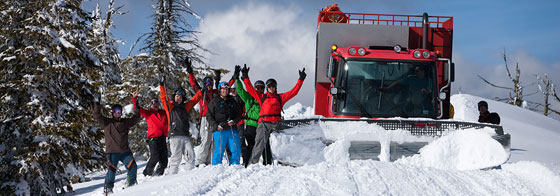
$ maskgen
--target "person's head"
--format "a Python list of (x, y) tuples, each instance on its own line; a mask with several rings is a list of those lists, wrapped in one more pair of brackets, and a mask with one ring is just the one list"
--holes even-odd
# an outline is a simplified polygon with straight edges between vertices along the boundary
[(153, 110), (159, 110), (160, 108), (160, 104), (158, 99), (154, 98), (153, 98), (150, 103), (151, 103), (150, 109), (151, 108)]
[(114, 118), (119, 119), (122, 115), (122, 106), (119, 104), (113, 104), (111, 107), (111, 113), (113, 117)]
[(479, 113), (484, 113), (488, 111), (488, 103), (485, 101), (481, 101), (479, 102), (478, 103), (478, 110), (481, 112)]
[(277, 89), (277, 84), (276, 80), (271, 78), (266, 81), (266, 86), (267, 92), (272, 93), (276, 93)]
[(425, 76), (425, 69), (421, 66), (417, 66), (414, 68), (415, 74), (416, 76), (420, 78), (424, 78)]
[(230, 88), (230, 89), (229, 93), (233, 96), (237, 96), (236, 86), (235, 82)]
[(218, 88), (220, 95), (222, 98), (226, 97), (229, 93), (229, 89), (230, 87), (228, 83), (224, 81), (219, 83)]
[(185, 100), (186, 94), (185, 90), (180, 87), (175, 91), (174, 96), (174, 102), (177, 103), (181, 103)]
[(203, 86), (202, 84), (202, 88), (206, 88), (210, 90), (213, 89), (213, 79), (210, 77), (208, 76), (204, 78), (202, 82)]
[(263, 93), (265, 88), (265, 83), (261, 80), (257, 80), (254, 84), (254, 86), (257, 92)]

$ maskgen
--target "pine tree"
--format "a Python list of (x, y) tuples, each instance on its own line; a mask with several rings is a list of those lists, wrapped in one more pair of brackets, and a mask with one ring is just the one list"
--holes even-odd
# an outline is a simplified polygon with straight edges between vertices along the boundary
[(0, 2), (0, 41), (0, 60), (1, 64), (0, 77), (0, 123), (0, 139), (2, 143), (0, 147), (0, 178), (2, 182), (0, 195), (57, 195), (72, 190), (70, 183), (83, 180), (83, 173), (102, 167), (104, 162), (103, 149), (100, 142), (104, 133), (98, 128), (91, 115), (91, 100), (97, 88), (93, 81), (101, 81), (103, 68), (100, 63), (86, 47), (87, 15), (80, 7), (81, 0), (5, 0)]

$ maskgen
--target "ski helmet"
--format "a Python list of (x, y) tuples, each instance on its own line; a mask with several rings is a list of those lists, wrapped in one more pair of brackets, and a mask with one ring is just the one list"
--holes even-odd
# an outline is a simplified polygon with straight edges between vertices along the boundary
[(225, 88), (229, 89), (229, 87), (230, 87), (228, 82), (222, 81), (221, 83), (220, 81), (218, 88), (219, 90), (223, 88)]
[(173, 98), (175, 95), (181, 95), (183, 101), (187, 100), (186, 99), (186, 93), (184, 89), (180, 87), (178, 87), (175, 91), (174, 96), (173, 94)]
[(121, 113), (122, 115), (122, 105), (118, 104), (114, 104), (112, 105), (111, 106), (111, 111), (113, 114), (116, 113)]
[(211, 77), (208, 76), (204, 78), (203, 81), (203, 85), (201, 86), (206, 87), (208, 87), (206, 86), (212, 85), (213, 81)]
[(273, 87), (277, 87), (277, 83), (276, 80), (271, 78), (272, 79), (268, 79), (266, 82), (266, 86), (267, 88), (272, 86)]
[(263, 86), (264, 88), (265, 84), (262, 80), (257, 80), (254, 84), (255, 87), (259, 86)]

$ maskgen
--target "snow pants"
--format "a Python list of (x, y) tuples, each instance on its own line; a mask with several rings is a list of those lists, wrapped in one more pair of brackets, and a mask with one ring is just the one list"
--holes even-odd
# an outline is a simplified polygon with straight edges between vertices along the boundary
[(127, 170), (127, 179), (126, 186), (130, 186), (137, 183), (136, 179), (137, 175), (137, 165), (133, 157), (132, 153), (107, 153), (107, 163), (108, 171), (106, 175), (104, 184), (105, 188), (111, 190), (114, 186), (115, 178), (115, 174), (118, 169), (118, 164), (120, 160), (123, 164)]
[(205, 117), (201, 117), (201, 125), (199, 133), (201, 138), (201, 142), (200, 147), (201, 147), (201, 151), (197, 154), (196, 165), (204, 164), (206, 165), (210, 165), (211, 161), (211, 155), (213, 146), (212, 137), (212, 131), (209, 131), (209, 124)]
[(229, 160), (230, 165), (235, 164), (240, 164), (241, 148), (241, 144), (240, 137), (237, 130), (233, 129), (217, 131), (213, 131), (214, 146), (215, 146), (213, 155), (212, 160), (212, 165), (217, 165), (222, 163), (224, 152), (227, 146), (231, 152), (231, 156)]
[[(247, 125), (245, 128), (245, 131), (243, 131), (243, 135), (241, 143), (242, 143), (242, 151), (243, 163), (246, 168), (249, 164), (251, 160), (251, 155), (254, 148), (256, 135), (256, 131), (257, 127)], [(265, 151), (262, 152), (263, 162), (264, 165), (271, 164), (272, 162), (272, 156), (270, 146), (270, 144), (266, 142)]]
[[(276, 129), (277, 125), (277, 123), (267, 122), (261, 122), (263, 123), (259, 123), (256, 131), (255, 144), (255, 145), (251, 154), (251, 164), (255, 164), (258, 163), (262, 153), (264, 152), (266, 154), (265, 157), (272, 156), (272, 153), (270, 152), (265, 151), (265, 146), (270, 145), (269, 142), (270, 133)], [(267, 162), (265, 158), (265, 165), (267, 164), (271, 164), (271, 162)]]
[(147, 143), (148, 143), (149, 148), (150, 152), (150, 157), (146, 166), (143, 172), (144, 176), (150, 176), (154, 175), (154, 168), (159, 161), (159, 163), (158, 167), (155, 173), (155, 175), (163, 175), (168, 163), (168, 151), (165, 136), (161, 136), (159, 137), (155, 137), (148, 139)]
[(186, 167), (188, 171), (194, 168), (194, 159), (195, 161), (194, 147), (191, 138), (186, 136), (173, 136), (169, 138), (171, 154), (170, 163), (169, 174), (178, 174), (178, 168), (181, 162), (181, 159), (184, 158), (186, 162)]

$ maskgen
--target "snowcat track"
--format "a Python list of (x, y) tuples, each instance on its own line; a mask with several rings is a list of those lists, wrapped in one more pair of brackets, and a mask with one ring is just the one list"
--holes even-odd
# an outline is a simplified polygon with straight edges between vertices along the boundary
[[(440, 137), (445, 131), (472, 128), (480, 129), (485, 127), (494, 128), (496, 135), (491, 137), (499, 142), (510, 156), (510, 134), (504, 134), (502, 126), (490, 124), (454, 121), (422, 120), (410, 120), (402, 119), (398, 120), (390, 119), (351, 119), (313, 118), (311, 119), (283, 120), (279, 122), (276, 131), (280, 133), (286, 129), (293, 128), (298, 126), (316, 124), (319, 122), (342, 122), (346, 121), (367, 122), (371, 124), (376, 124), (387, 130), (395, 130), (399, 129), (409, 131), (412, 135)], [(352, 141), (349, 151), (351, 160), (362, 159), (368, 159), (379, 160), (378, 156), (380, 153), (380, 143), (377, 141)], [(390, 161), (394, 161), (404, 156), (411, 156), (418, 153), (419, 149), (426, 145), (428, 142), (412, 142), (400, 144), (391, 141), (390, 148)], [(335, 141), (323, 140), (324, 143), (328, 145)]]

